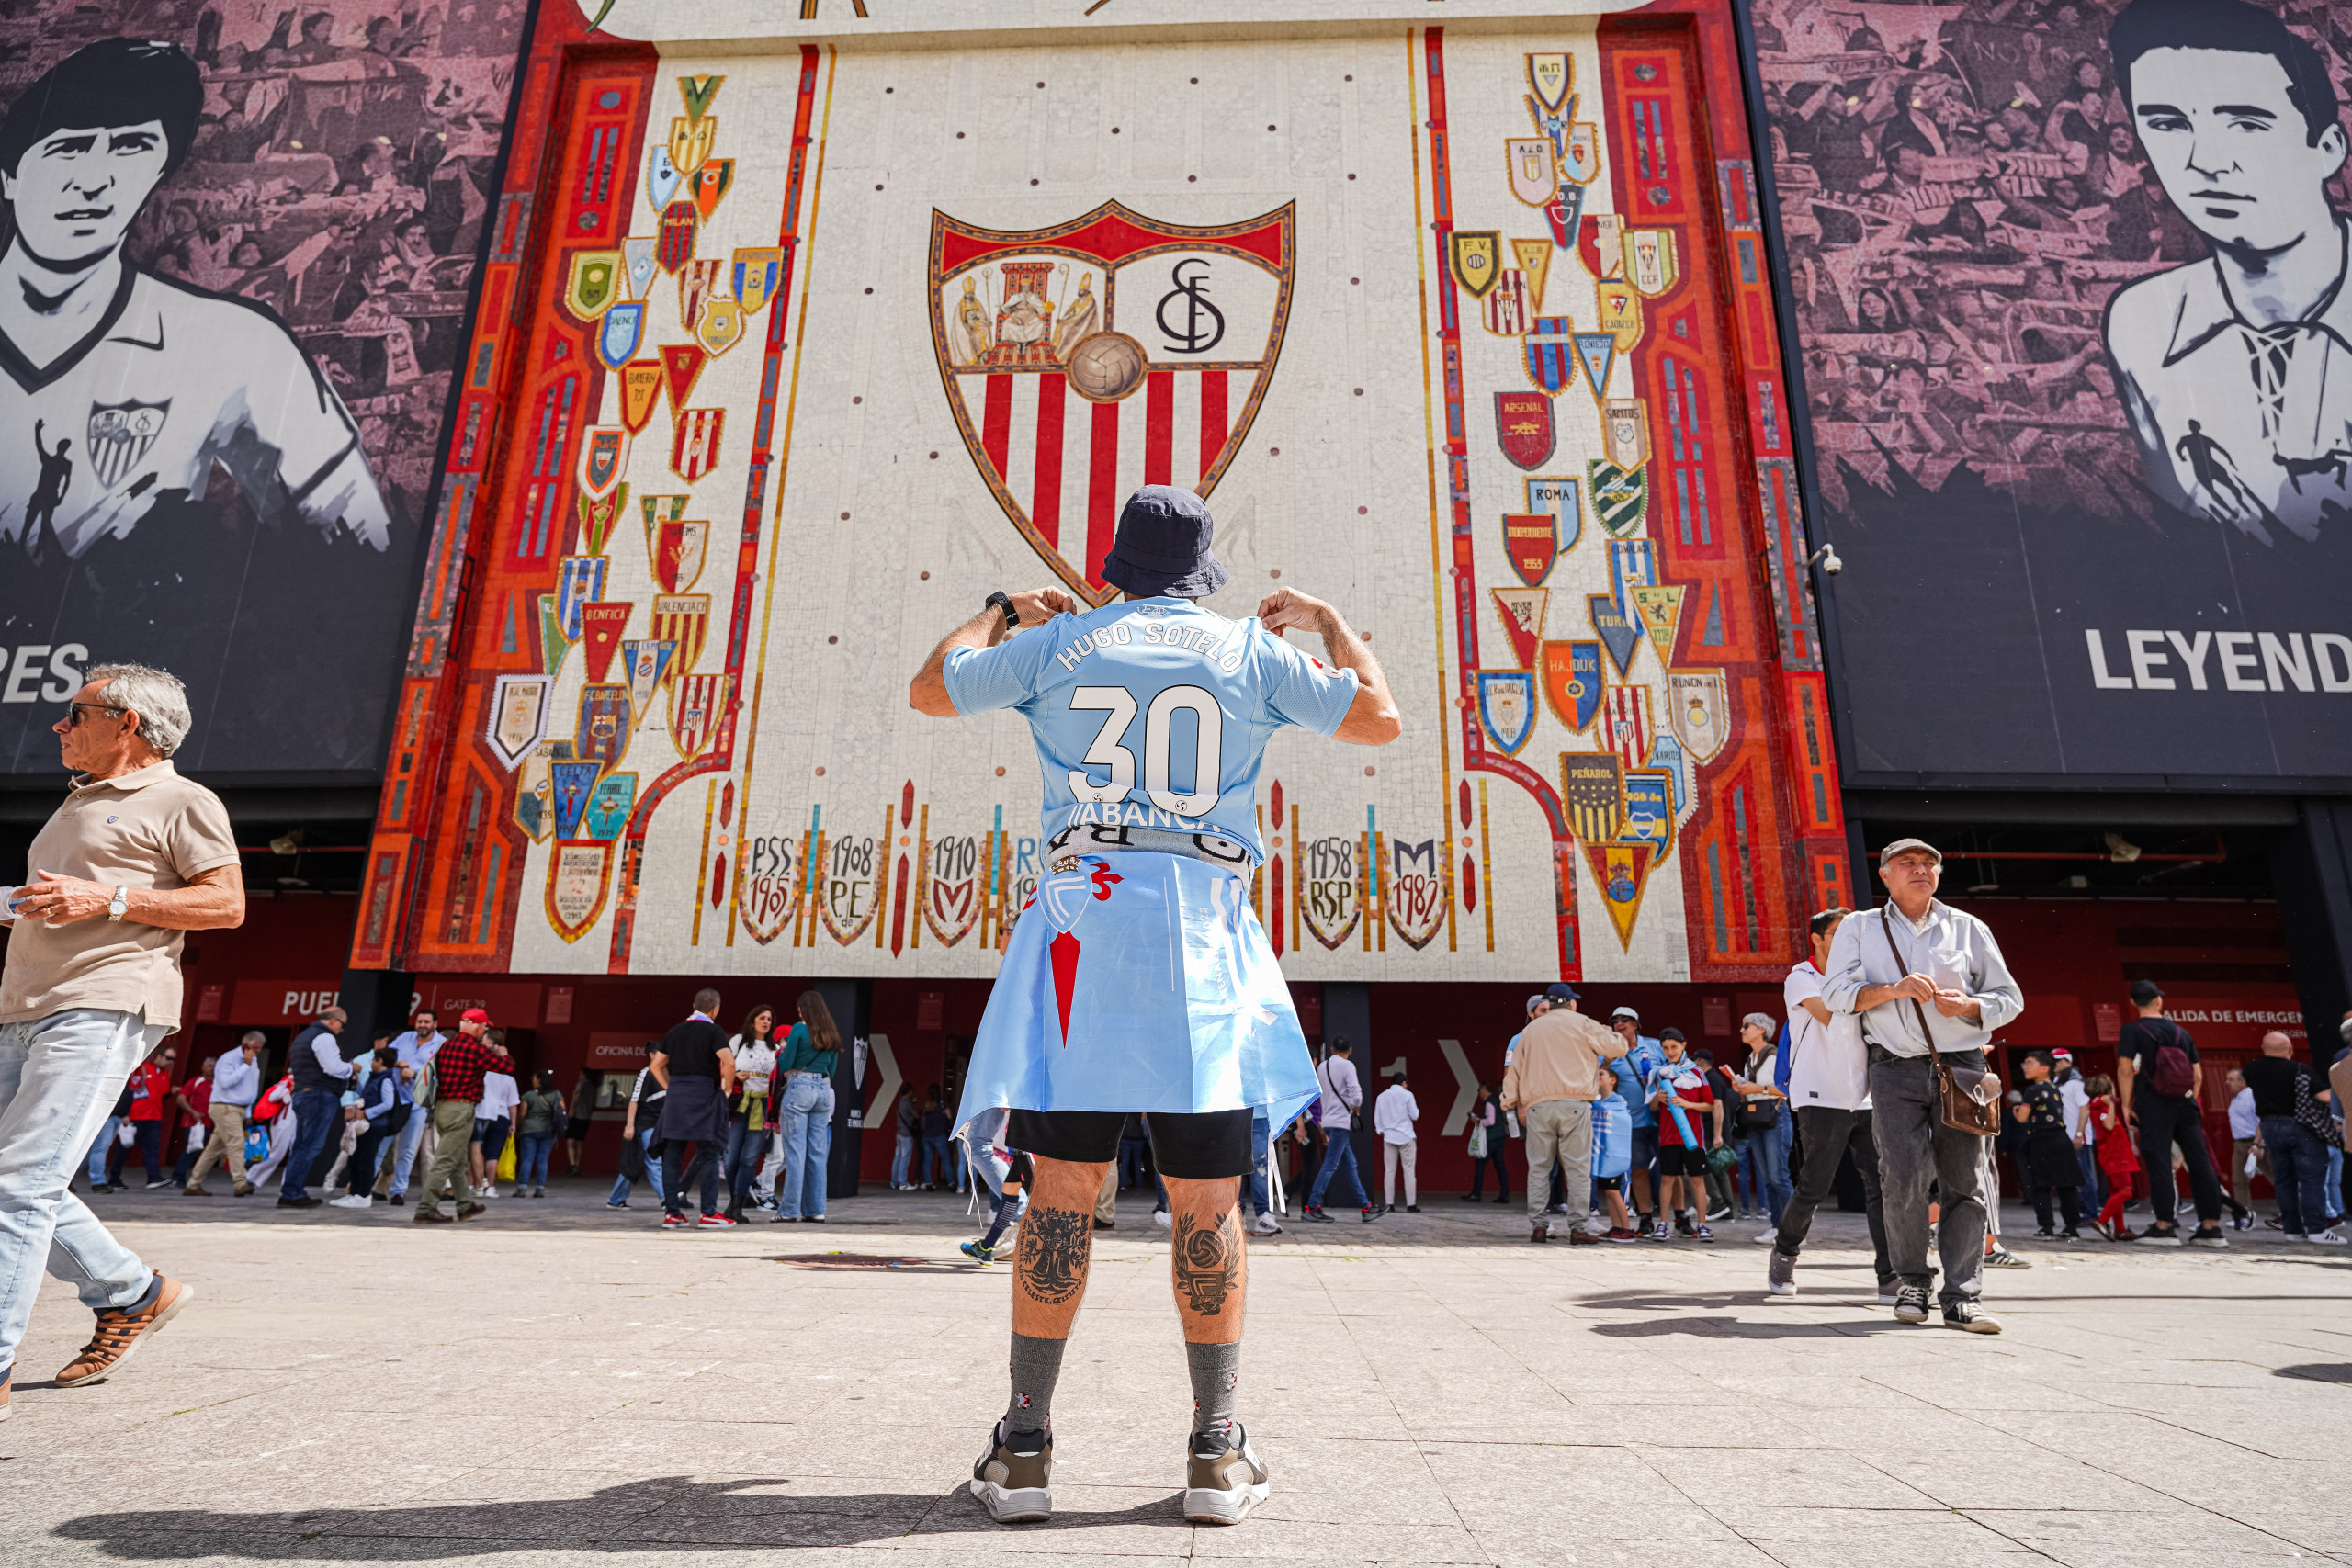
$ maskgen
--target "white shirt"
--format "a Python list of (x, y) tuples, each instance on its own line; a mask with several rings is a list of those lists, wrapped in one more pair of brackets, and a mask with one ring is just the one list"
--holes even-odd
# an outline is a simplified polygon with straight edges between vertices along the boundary
[(2069, 1139), (2079, 1139), (2083, 1133), (2083, 1121), (2087, 1110), (2089, 1097), (2081, 1075), (2077, 1071), (2060, 1085), (2062, 1109)]
[(2255, 1108), (2253, 1090), (2244, 1088), (2232, 1098), (2227, 1108), (2230, 1131), (2233, 1139), (2252, 1138), (2260, 1135), (2260, 1119)]
[(1413, 1143), (1416, 1137), (1414, 1124), (1419, 1114), (1417, 1100), (1407, 1087), (1400, 1083), (1393, 1085), (1377, 1097), (1374, 1107), (1374, 1128), (1385, 1142), (1397, 1145)]
[(755, 1041), (747, 1043), (744, 1036), (738, 1034), (730, 1039), (730, 1048), (738, 1075), (745, 1080), (741, 1086), (744, 1091), (756, 1095), (766, 1093), (775, 1064), (776, 1053), (770, 1043)]
[(515, 1078), (503, 1072), (486, 1071), (483, 1076), (482, 1093), (475, 1113), (478, 1119), (493, 1120), (508, 1115), (521, 1101)]
[(1802, 1002), (1823, 998), (1825, 977), (1809, 959), (1795, 965), (1785, 978), (1783, 995), (1791, 1030), (1790, 1102), (1792, 1111), (1808, 1107), (1854, 1111), (1871, 1110), (1866, 1057), (1858, 1020), (1850, 1013), (1832, 1011), (1829, 1024), (1822, 1024)]

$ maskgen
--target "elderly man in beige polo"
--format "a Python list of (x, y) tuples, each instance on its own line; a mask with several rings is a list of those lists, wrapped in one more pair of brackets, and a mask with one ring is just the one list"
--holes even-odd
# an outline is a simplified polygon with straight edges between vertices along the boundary
[(6, 1417), (13, 1367), (45, 1269), (74, 1284), (97, 1321), (91, 1342), (54, 1377), (61, 1389), (102, 1382), (193, 1297), (193, 1288), (155, 1272), (115, 1238), (67, 1186), (79, 1157), (89, 1146), (122, 1082), (180, 1022), (183, 931), (240, 925), (245, 898), (230, 822), (218, 796), (177, 774), (169, 760), (192, 723), (182, 682), (164, 671), (121, 663), (93, 668), (56, 724), (62, 765), (74, 773), (66, 798), (29, 846), (27, 884), (0, 890), (10, 937), (0, 981), (0, 1417)]
[(1525, 1131), (1528, 1211), (1533, 1243), (1547, 1242), (1553, 1234), (1546, 1212), (1551, 1202), (1551, 1173), (1555, 1158), (1564, 1169), (1571, 1245), (1597, 1245), (1600, 1238), (1588, 1226), (1592, 1140), (1592, 1102), (1600, 1095), (1599, 1063), (1624, 1056), (1629, 1045), (1620, 1034), (1577, 1011), (1580, 994), (1563, 981), (1547, 987), (1548, 1010), (1529, 1020), (1507, 1065), (1498, 1099), (1502, 1109), (1517, 1113)]

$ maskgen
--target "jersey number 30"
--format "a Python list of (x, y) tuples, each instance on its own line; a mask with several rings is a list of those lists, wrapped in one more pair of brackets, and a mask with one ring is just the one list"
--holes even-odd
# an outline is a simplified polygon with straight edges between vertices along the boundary
[[(1144, 719), (1143, 770), (1145, 793), (1153, 805), (1178, 817), (1193, 818), (1206, 815), (1218, 801), (1223, 713), (1214, 694), (1194, 685), (1164, 688), (1152, 701)], [(1071, 711), (1102, 711), (1107, 716), (1083, 758), (1086, 767), (1069, 772), (1073, 796), (1081, 802), (1110, 803), (1124, 799), (1136, 784), (1136, 755), (1122, 743), (1139, 706), (1133, 694), (1122, 686), (1080, 686), (1072, 690)], [(1172, 718), (1179, 710), (1192, 710), (1198, 723), (1191, 793), (1179, 793), (1170, 784)], [(1091, 769), (1107, 770), (1107, 782), (1097, 785), (1089, 775)]]

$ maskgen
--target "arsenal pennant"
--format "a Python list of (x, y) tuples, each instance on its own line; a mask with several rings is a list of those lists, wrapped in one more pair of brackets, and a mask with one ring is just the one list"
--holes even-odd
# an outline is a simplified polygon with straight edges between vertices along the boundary
[(683, 410), (675, 423), (670, 468), (686, 481), (692, 484), (712, 469), (718, 462), (726, 411), (723, 407)]
[(662, 344), (660, 349), (662, 369), (669, 397), (673, 423), (684, 417), (691, 392), (708, 356), (707, 352), (696, 344)]
[(586, 660), (587, 678), (591, 683), (605, 683), (633, 606), (633, 602), (594, 602), (582, 606), (583, 656)]
[(1498, 391), (1494, 394), (1498, 446), (1508, 459), (1522, 469), (1532, 470), (1545, 465), (1555, 449), (1555, 439), (1551, 400), (1538, 391)]
[(619, 371), (620, 413), (623, 425), (632, 435), (640, 433), (649, 423), (659, 401), (663, 379), (663, 367), (658, 360), (639, 359), (628, 362)]

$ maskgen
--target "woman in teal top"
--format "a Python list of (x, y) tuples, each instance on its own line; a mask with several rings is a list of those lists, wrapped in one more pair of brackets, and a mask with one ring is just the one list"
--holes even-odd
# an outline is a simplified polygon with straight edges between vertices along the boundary
[(827, 1171), (835, 1097), (832, 1083), (841, 1044), (839, 1033), (821, 994), (812, 989), (802, 993), (796, 1007), (800, 1018), (777, 1051), (777, 1070), (782, 1081), (776, 1118), (783, 1143), (782, 1179), (778, 1182), (775, 1224), (797, 1219), (818, 1224), (824, 1220)]

